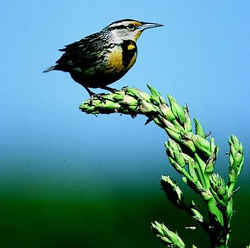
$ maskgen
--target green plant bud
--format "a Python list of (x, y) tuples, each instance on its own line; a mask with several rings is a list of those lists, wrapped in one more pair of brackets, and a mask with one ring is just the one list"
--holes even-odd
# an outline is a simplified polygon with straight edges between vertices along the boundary
[(175, 153), (179, 155), (179, 154), (181, 151), (181, 149), (178, 143), (171, 139), (169, 139), (169, 144), (174, 151)]
[(234, 161), (236, 168), (237, 166), (237, 170), (239, 168), (242, 162), (243, 158), (242, 154), (241, 153), (237, 153), (236, 155), (235, 153), (234, 159), (235, 163)]
[(183, 202), (183, 193), (180, 188), (176, 183), (176, 182), (172, 180), (169, 176), (162, 176), (161, 178), (161, 182), (162, 188), (166, 194), (168, 198), (171, 202), (179, 207), (181, 207)]
[(195, 167), (196, 167), (196, 164), (195, 163), (191, 158), (188, 162), (188, 170), (190, 175), (193, 179), (194, 184), (195, 183), (199, 180), (198, 179)]
[(209, 142), (210, 142), (210, 151), (213, 152), (214, 152), (214, 151), (217, 146), (217, 153), (218, 151), (218, 146), (215, 145), (214, 138), (212, 137)]
[(174, 245), (180, 248), (185, 248), (185, 245), (181, 238), (179, 236), (177, 232), (176, 233), (169, 230), (168, 231), (168, 236), (169, 236), (171, 240)]
[(122, 103), (127, 105), (138, 106), (138, 100), (133, 97), (129, 95), (125, 95), (123, 98), (123, 99)]
[(155, 96), (151, 96), (151, 101), (150, 102), (155, 105), (158, 106), (160, 105), (160, 102), (159, 97)]
[(203, 190), (201, 193), (202, 196), (205, 201), (208, 201), (213, 198), (213, 197), (210, 191), (208, 190)]
[(243, 147), (241, 143), (240, 142), (238, 148), (239, 152), (243, 154)]
[(183, 156), (187, 165), (188, 161), (189, 163), (189, 160), (192, 160), (192, 157), (185, 153), (182, 153)]
[(166, 237), (158, 236), (156, 237), (159, 237), (163, 242), (164, 243), (171, 245), (173, 244), (171, 240)]
[[(176, 133), (181, 135), (181, 130), (176, 127), (172, 122), (171, 124), (173, 125), (169, 125), (166, 127), (170, 129), (175, 132), (176, 132)], [(167, 121), (166, 119), (166, 123), (170, 123)]]
[(162, 104), (159, 106), (162, 113), (167, 120), (171, 122), (176, 119), (175, 118), (175, 117), (170, 108), (165, 104)]
[(161, 96), (159, 96), (160, 104), (167, 104), (166, 100)]
[(208, 174), (212, 174), (214, 170), (214, 162), (210, 161), (212, 162), (207, 163), (205, 169), (205, 173)]
[[(129, 110), (128, 108), (129, 112), (130, 113), (133, 115), (135, 114), (136, 115), (138, 110), (138, 106), (136, 105), (129, 105)], [(122, 108), (121, 111), (122, 113), (124, 110), (124, 108)], [(130, 112), (134, 112), (132, 113)]]
[(215, 173), (213, 173), (210, 177), (210, 182), (213, 189), (219, 196), (221, 200), (222, 199), (225, 198), (227, 194), (227, 188), (224, 180), (219, 174)]
[(102, 109), (110, 111), (114, 109), (118, 109), (120, 106), (119, 104), (111, 101), (106, 101), (106, 103), (103, 103), (99, 105), (100, 109)]
[(192, 139), (195, 146), (198, 150), (199, 150), (205, 155), (209, 157), (211, 155), (210, 146), (209, 142), (205, 139), (201, 137), (198, 135), (193, 135), (193, 138)]
[(94, 106), (90, 106), (86, 103), (84, 103), (86, 102), (82, 103), (79, 107), (80, 110), (87, 113), (93, 113), (94, 110), (95, 112), (95, 107)]
[(233, 145), (234, 145), (237, 144), (235, 145), (239, 144), (239, 142), (236, 136), (232, 135), (230, 138), (229, 142)]
[(204, 222), (204, 218), (200, 212), (196, 209), (194, 208), (190, 208), (190, 210), (192, 213), (193, 214), (192, 217), (196, 220), (202, 223)]
[(188, 179), (184, 176), (183, 175), (182, 180), (186, 185), (188, 182), (187, 183)]
[(154, 105), (151, 104), (143, 100), (142, 100), (140, 105), (139, 107), (142, 112), (146, 114), (147, 113), (153, 113), (157, 111)]
[(216, 160), (217, 152), (218, 148), (216, 146), (212, 154), (208, 159), (206, 162), (205, 172), (206, 174), (210, 174), (213, 173), (214, 169), (215, 162)]
[(162, 122), (164, 123), (165, 127), (165, 128), (169, 128), (174, 131), (177, 132), (179, 131), (175, 128), (175, 127), (171, 122), (164, 118), (162, 118)]
[(161, 119), (159, 118), (154, 118), (154, 122), (158, 125), (163, 128), (165, 128), (165, 126)]
[(178, 142), (181, 142), (182, 138), (180, 134), (176, 132), (169, 128), (165, 128), (165, 129), (170, 137)]
[(194, 156), (194, 161), (198, 163), (199, 167), (203, 173), (205, 170), (206, 166), (205, 162), (201, 159), (197, 153), (195, 153)]
[(195, 131), (197, 135), (201, 136), (203, 138), (207, 137), (206, 136), (204, 131), (203, 128), (198, 120), (194, 118), (195, 127)]
[(232, 154), (230, 154), (229, 157), (230, 167), (233, 168), (234, 168), (234, 159)]
[(183, 126), (179, 123), (177, 119), (173, 120), (172, 122), (177, 130), (179, 130), (179, 132), (181, 132), (186, 133), (184, 127), (185, 126)]
[(126, 95), (129, 95), (134, 97), (138, 99), (141, 99), (141, 95), (140, 94), (141, 91), (137, 90), (139, 89), (133, 88), (126, 88), (125, 93), (126, 91)]
[(230, 146), (231, 144), (230, 149), (230, 153), (234, 156), (237, 152), (235, 145), (236, 144), (232, 144), (231, 142)]
[(193, 189), (196, 190), (196, 184), (200, 182), (195, 183), (194, 179), (193, 181), (191, 177), (191, 179), (186, 177), (187, 176), (183, 176), (181, 179), (183, 180), (181, 181), (188, 185)]
[(196, 203), (195, 203), (193, 199), (191, 202), (191, 207), (192, 207), (196, 209), (198, 209), (198, 207)]
[(125, 92), (123, 91), (119, 91), (112, 94), (112, 96), (113, 100), (118, 101), (122, 101), (123, 100), (125, 96)]
[(173, 141), (175, 140), (170, 139), (169, 142), (169, 143), (171, 147), (174, 151), (175, 152), (180, 152), (181, 151), (180, 147), (177, 142)]
[(156, 221), (152, 223), (151, 222), (151, 226), (153, 230), (156, 234), (157, 237), (163, 237), (164, 235), (164, 233), (161, 227), (161, 224)]
[(181, 141), (183, 145), (184, 145), (191, 150), (192, 153), (195, 153), (196, 151), (196, 149), (192, 141), (193, 140), (183, 139)]
[(171, 157), (175, 160), (178, 165), (182, 167), (185, 167), (185, 160), (183, 156), (182, 157), (182, 153), (181, 150), (179, 146), (175, 141), (171, 140), (169, 140), (167, 148), (172, 151), (171, 153)]
[(238, 177), (241, 171), (244, 161), (243, 151), (242, 146), (236, 136), (231, 136), (229, 140), (230, 149), (229, 160), (230, 164), (229, 169), (229, 181), (232, 183), (236, 183)]
[(185, 107), (184, 110), (185, 119), (184, 128), (186, 132), (192, 132), (192, 125), (191, 120), (189, 116), (188, 109), (189, 108)]
[(173, 158), (169, 157), (169, 160), (171, 164), (179, 173), (183, 173), (183, 167), (180, 166)]
[(167, 108), (165, 114), (165, 115), (168, 121), (169, 120), (171, 122), (173, 122), (176, 118), (171, 109), (169, 108)]
[(220, 176), (216, 173), (213, 173), (210, 177), (211, 184), (213, 187), (214, 188), (218, 187), (216, 186), (219, 181), (218, 177)]
[(182, 167), (184, 168), (186, 164), (185, 160), (181, 152), (176, 152), (175, 155), (176, 162)]
[(161, 100), (160, 98), (161, 96), (159, 92), (151, 86), (149, 85), (146, 86), (149, 88), (149, 89), (151, 93), (151, 102), (153, 102), (155, 104), (159, 105), (161, 104)]
[[(218, 204), (216, 200), (212, 197), (208, 200), (207, 201), (208, 209), (212, 216), (214, 216), (214, 218), (218, 224), (222, 227), (224, 226), (224, 220), (222, 212), (218, 209), (217, 204)], [(205, 197), (204, 200), (206, 200)]]
[(217, 193), (218, 191), (218, 193), (221, 197), (219, 198), (223, 199), (225, 197), (226, 193), (226, 187), (224, 187), (220, 186), (218, 189)]
[(172, 140), (167, 141), (169, 142), (165, 142), (165, 145), (164, 143), (168, 156), (169, 156), (173, 158), (174, 158), (174, 152), (172, 148), (171, 149), (170, 141)]
[(203, 188), (200, 182), (199, 181), (195, 182), (196, 181), (191, 178), (186, 177), (182, 177), (182, 181), (186, 184), (192, 189), (196, 192), (200, 194), (200, 192), (204, 191), (203, 190)]
[(234, 170), (230, 170), (229, 172), (229, 176), (228, 176), (230, 184), (231, 183), (236, 183), (237, 181), (237, 176)]
[(156, 221), (152, 223), (151, 224), (152, 228), (153, 226), (154, 231), (158, 232), (156, 233), (159, 234), (160, 236), (164, 236), (164, 229), (165, 225), (163, 224), (161, 224)]
[(155, 221), (156, 222), (152, 223), (152, 227), (154, 231), (155, 232), (157, 237), (159, 238), (168, 245), (170, 245), (169, 247), (185, 248), (185, 244), (184, 243), (177, 233), (174, 232), (170, 230), (163, 224), (161, 224)]
[(168, 98), (170, 103), (171, 109), (173, 113), (180, 123), (183, 124), (185, 123), (185, 116), (183, 107), (182, 107), (178, 104), (177, 103), (173, 97), (169, 95), (168, 94)]
[(153, 97), (154, 96), (160, 97), (161, 96), (159, 92), (154, 88), (150, 85), (148, 83), (147, 86), (150, 91)]
[(160, 104), (160, 106), (159, 107), (163, 115), (165, 115), (166, 111), (167, 112), (169, 108), (166, 104)]
[(146, 100), (144, 101), (150, 102), (151, 96), (148, 94), (142, 91), (139, 91), (140, 98)]

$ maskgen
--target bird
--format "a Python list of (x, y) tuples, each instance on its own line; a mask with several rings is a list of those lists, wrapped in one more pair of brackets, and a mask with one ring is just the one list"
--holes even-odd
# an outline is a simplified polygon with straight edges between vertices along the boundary
[(44, 72), (48, 72), (56, 70), (70, 73), (72, 79), (84, 87), (91, 97), (97, 95), (88, 88), (100, 88), (114, 93), (116, 90), (107, 86), (122, 78), (134, 64), (137, 57), (137, 47), (136, 42), (144, 30), (157, 27), (163, 26), (162, 24), (138, 21), (131, 19), (123, 19), (121, 20), (115, 21), (110, 24), (98, 32), (90, 35), (80, 40), (65, 46), (61, 49), (59, 51), (63, 52), (62, 56), (58, 59), (54, 65), (43, 71)]

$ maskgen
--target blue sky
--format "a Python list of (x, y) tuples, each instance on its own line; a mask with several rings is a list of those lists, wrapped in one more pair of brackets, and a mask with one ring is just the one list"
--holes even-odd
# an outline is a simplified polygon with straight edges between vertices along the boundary
[[(231, 134), (237, 135), (244, 144), (246, 155), (246, 164), (249, 163), (250, 107), (249, 61), (250, 57), (250, 28), (249, 1), (157, 1), (82, 1), (78, 0), (70, 1), (8, 1), (2, 4), (1, 23), (1, 55), (2, 59), (0, 101), (2, 107), (1, 124), (0, 160), (2, 182), (6, 182), (9, 186), (20, 181), (30, 181), (34, 183), (44, 179), (48, 182), (57, 184), (75, 181), (94, 180), (121, 182), (157, 182), (161, 174), (170, 171), (163, 144), (167, 138), (163, 131), (152, 124), (144, 126), (145, 117), (133, 119), (127, 116), (112, 115), (95, 117), (80, 112), (78, 107), (88, 96), (84, 89), (73, 81), (68, 74), (61, 72), (42, 73), (48, 66), (53, 65), (60, 55), (58, 49), (85, 36), (98, 31), (113, 21), (125, 18), (132, 18), (144, 21), (162, 23), (165, 27), (146, 31), (138, 41), (138, 58), (134, 67), (120, 80), (111, 86), (118, 88), (128, 85), (147, 91), (146, 83), (150, 83), (164, 95), (170, 94), (175, 97), (180, 104), (189, 104), (191, 116), (199, 119), (207, 131), (211, 131), (220, 147), (220, 159), (226, 162), (227, 140)], [(246, 177), (248, 169), (243, 173)]]

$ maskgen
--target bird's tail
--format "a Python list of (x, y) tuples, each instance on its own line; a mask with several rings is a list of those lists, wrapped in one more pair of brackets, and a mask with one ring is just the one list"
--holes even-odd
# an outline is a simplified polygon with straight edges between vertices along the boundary
[(56, 65), (54, 66), (52, 66), (43, 71), (43, 73), (49, 72), (56, 69)]

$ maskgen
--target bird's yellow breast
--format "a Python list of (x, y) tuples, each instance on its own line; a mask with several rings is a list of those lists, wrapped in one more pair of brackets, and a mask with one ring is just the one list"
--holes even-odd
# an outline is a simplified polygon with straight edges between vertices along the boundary
[(116, 46), (118, 47), (113, 48), (111, 52), (109, 53), (108, 58), (108, 68), (107, 72), (110, 72), (119, 73), (124, 70), (123, 59), (123, 55), (122, 48), (120, 46)]
[(126, 40), (128, 41), (125, 41), (119, 46), (114, 47), (109, 53), (108, 56), (108, 65), (106, 73), (108, 74), (112, 73), (113, 74), (125, 74), (134, 64), (136, 60), (137, 54), (137, 50), (136, 45), (134, 41)]

